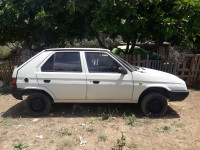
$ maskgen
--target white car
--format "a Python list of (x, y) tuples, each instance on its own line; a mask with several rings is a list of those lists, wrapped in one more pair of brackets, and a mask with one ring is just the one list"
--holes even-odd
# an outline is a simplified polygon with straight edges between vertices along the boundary
[(86, 48), (55, 48), (53, 49), (47, 49), (42, 51), (14, 70), (12, 77), (12, 86), (13, 84), (12, 95), (17, 99), (22, 99), (22, 95), (28, 95), (26, 102), (26, 109), (31, 115), (38, 116), (47, 114), (50, 110), (53, 103), (140, 103), (143, 112), (146, 116), (155, 117), (164, 115), (167, 110), (168, 105), (168, 100), (172, 101), (185, 99), (189, 95), (185, 82), (181, 79), (171, 74), (151, 69), (133, 66), (121, 58), (112, 53), (108, 49)]

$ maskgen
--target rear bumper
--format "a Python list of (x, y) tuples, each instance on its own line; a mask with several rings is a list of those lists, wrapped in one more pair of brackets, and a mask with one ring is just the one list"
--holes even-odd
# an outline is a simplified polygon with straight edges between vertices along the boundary
[(24, 95), (25, 91), (24, 89), (16, 88), (12, 88), (11, 92), (14, 98), (15, 96), (16, 99), (23, 100), (22, 97)]
[(170, 91), (169, 93), (170, 101), (181, 101), (185, 99), (189, 94), (189, 91)]

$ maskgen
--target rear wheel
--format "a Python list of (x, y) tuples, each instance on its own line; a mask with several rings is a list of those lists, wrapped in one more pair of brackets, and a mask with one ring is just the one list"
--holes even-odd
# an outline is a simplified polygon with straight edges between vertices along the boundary
[(166, 112), (168, 107), (168, 103), (167, 98), (159, 93), (156, 93), (154, 92), (149, 94), (144, 97), (141, 103), (141, 108), (143, 112), (146, 116), (153, 117), (159, 117), (163, 116)]
[(35, 116), (39, 116), (46, 115), (50, 110), (52, 106), (52, 104), (51, 100), (47, 95), (40, 92), (38, 92), (30, 94), (26, 100), (26, 104), (25, 102), (26, 108), (29, 114)]

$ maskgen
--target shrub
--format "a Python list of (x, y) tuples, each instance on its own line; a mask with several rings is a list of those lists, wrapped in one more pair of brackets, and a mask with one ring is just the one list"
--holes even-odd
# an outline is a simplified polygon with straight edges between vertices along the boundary
[(122, 135), (120, 139), (117, 139), (117, 145), (116, 146), (111, 149), (113, 150), (122, 150), (123, 148), (126, 144), (126, 138), (123, 134), (122, 132)]
[(28, 147), (29, 146), (21, 142), (19, 142), (19, 143), (14, 145), (14, 150), (27, 150)]
[(135, 126), (133, 125), (136, 123), (137, 119), (133, 113), (132, 115), (127, 117), (125, 115), (125, 121), (127, 125)]
[(10, 83), (4, 83), (0, 89), (0, 94), (6, 95), (11, 93), (11, 91), (12, 87)]

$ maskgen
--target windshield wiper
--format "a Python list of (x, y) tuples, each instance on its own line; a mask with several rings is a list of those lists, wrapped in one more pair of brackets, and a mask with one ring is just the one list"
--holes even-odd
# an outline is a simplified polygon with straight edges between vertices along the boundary
[(140, 68), (141, 67), (135, 66), (133, 66), (135, 70), (139, 70)]

